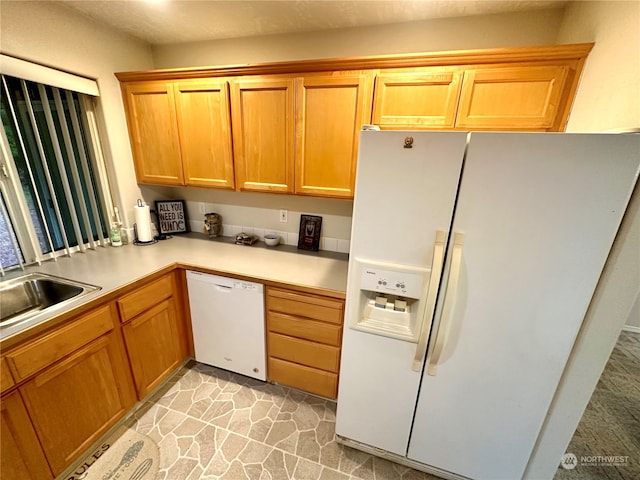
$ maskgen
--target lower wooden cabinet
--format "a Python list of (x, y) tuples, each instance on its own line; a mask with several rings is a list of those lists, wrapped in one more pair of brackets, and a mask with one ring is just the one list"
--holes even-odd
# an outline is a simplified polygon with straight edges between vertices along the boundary
[(136, 401), (136, 389), (141, 399), (170, 374), (193, 351), (184, 296), (185, 288), (184, 273), (175, 271), (151, 281), (141, 282), (142, 286), (116, 300), (107, 301), (51, 330), (6, 350), (0, 359), (1, 457), (0, 479), (51, 479), (65, 470), (129, 411)]
[(59, 474), (76, 458), (111, 427), (136, 403), (126, 357), (117, 331), (99, 338), (53, 366), (42, 371), (20, 388), (36, 432), (52, 470), (55, 475)]
[(121, 320), (124, 324), (123, 332), (139, 400), (143, 398), (166, 378), (189, 354), (188, 329), (181, 313), (184, 311), (179, 284), (181, 278), (177, 273), (173, 272), (140, 287), (117, 301)]
[(344, 312), (344, 301), (339, 299), (278, 288), (267, 287), (267, 324), (268, 378), (272, 381), (332, 399), (337, 397), (339, 374), (341, 334)]
[(139, 400), (143, 398), (176, 368), (182, 359), (180, 349), (176, 314), (173, 299), (169, 298), (140, 315), (123, 327), (125, 339)]
[(20, 479), (45, 480), (51, 480), (53, 476), (32, 425), (27, 411), (18, 392), (14, 391), (1, 399), (0, 406), (1, 415), (0, 426), (0, 478), (7, 480)]

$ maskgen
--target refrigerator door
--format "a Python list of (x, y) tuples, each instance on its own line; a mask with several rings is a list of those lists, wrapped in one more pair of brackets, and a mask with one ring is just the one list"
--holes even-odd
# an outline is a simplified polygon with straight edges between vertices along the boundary
[[(449, 335), (442, 346), (441, 331), (432, 334), (407, 457), (470, 478), (521, 478), (591, 298), (637, 178), (640, 158), (640, 135), (588, 135), (505, 133), (472, 133), (469, 145), (451, 234), (463, 234), (463, 241), (449, 243), (449, 250), (462, 249), (459, 271), (444, 276), (442, 285), (457, 283), (457, 293), (441, 290), (433, 333), (448, 324)], [(454, 303), (449, 302), (450, 317), (440, 319), (447, 297), (456, 293)], [(436, 366), (433, 353), (440, 342), (441, 354)], [(448, 252), (445, 272), (450, 272), (452, 252)]]
[[(431, 269), (436, 232), (449, 230), (467, 136), (466, 132), (426, 132), (362, 131), (356, 186), (345, 316), (336, 425), (336, 434), (402, 455), (406, 453), (421, 373), (412, 370), (417, 347), (416, 343), (355, 330), (349, 327), (362, 313), (359, 299), (361, 275), (355, 258)], [(408, 136), (413, 139), (412, 148), (404, 148)]]

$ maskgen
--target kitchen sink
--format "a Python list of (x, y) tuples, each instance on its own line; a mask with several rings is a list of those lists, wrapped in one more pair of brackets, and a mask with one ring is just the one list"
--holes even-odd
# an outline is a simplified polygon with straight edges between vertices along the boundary
[(74, 300), (100, 289), (99, 287), (51, 275), (39, 273), (31, 273), (16, 278), (0, 282), (0, 330), (24, 322), (49, 311), (60, 308)]

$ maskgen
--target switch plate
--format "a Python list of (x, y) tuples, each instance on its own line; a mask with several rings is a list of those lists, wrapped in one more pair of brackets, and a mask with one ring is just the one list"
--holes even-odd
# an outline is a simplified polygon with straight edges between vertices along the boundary
[(288, 211), (283, 209), (280, 210), (279, 221), (282, 223), (287, 223), (288, 221)]
[(204, 202), (200, 202), (198, 203), (199, 213), (201, 214), (205, 214), (206, 212), (206, 206)]

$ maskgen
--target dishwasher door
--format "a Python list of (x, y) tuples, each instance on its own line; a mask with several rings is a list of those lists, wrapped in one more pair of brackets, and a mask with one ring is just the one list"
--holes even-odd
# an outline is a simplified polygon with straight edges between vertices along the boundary
[(266, 380), (265, 323), (264, 312), (264, 286), (260, 284), (192, 271), (187, 271), (187, 283), (195, 350), (195, 357), (197, 361), (261, 380)]

